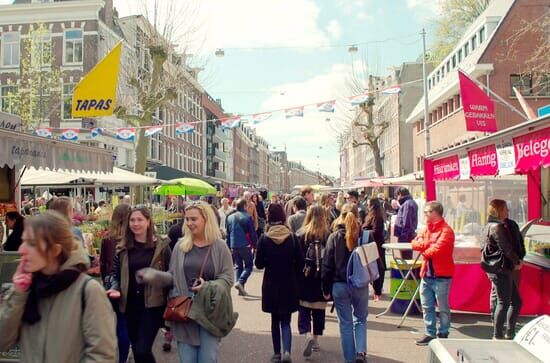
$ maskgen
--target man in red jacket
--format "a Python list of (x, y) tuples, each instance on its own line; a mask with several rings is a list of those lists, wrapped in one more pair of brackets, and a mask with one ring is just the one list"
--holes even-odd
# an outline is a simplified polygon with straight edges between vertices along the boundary
[[(420, 289), (421, 301), (426, 332), (425, 336), (416, 342), (417, 345), (426, 345), (435, 338), (448, 338), (450, 326), (450, 309), (448, 299), (449, 291), (454, 269), (453, 253), (455, 237), (452, 229), (443, 218), (443, 205), (437, 201), (427, 202), (424, 211), (426, 229), (412, 241), (413, 249), (420, 252), (423, 257), (421, 272), (422, 279)], [(436, 302), (440, 312), (440, 323), (438, 333), (436, 329), (436, 314), (435, 310)]]

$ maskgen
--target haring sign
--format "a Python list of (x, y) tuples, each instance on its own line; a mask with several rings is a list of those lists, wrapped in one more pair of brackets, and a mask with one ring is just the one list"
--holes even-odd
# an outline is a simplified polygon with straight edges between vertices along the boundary
[(497, 127), (494, 102), (479, 88), (477, 84), (461, 71), (459, 69), (458, 73), (460, 88), (460, 92), (466, 124), (467, 131), (476, 131), (493, 132), (497, 131)]
[(498, 171), (498, 160), (496, 146), (494, 145), (491, 145), (484, 147), (469, 151), (468, 150), (468, 155), (470, 167), (470, 176), (493, 176), (497, 175)]

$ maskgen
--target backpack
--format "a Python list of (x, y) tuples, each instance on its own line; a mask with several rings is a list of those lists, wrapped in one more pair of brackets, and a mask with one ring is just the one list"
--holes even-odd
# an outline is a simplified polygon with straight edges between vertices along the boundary
[(371, 234), (370, 231), (363, 231), (358, 242), (358, 246), (353, 250), (348, 261), (346, 272), (348, 287), (357, 289), (366, 287), (370, 283), (379, 278), (379, 271), (377, 261), (379, 257), (377, 247), (375, 242), (370, 242), (371, 238)]
[(309, 278), (307, 277), (321, 278), (321, 270), (322, 260), (324, 256), (324, 252), (325, 248), (319, 239), (309, 243), (305, 255), (305, 261), (303, 271), (304, 277)]

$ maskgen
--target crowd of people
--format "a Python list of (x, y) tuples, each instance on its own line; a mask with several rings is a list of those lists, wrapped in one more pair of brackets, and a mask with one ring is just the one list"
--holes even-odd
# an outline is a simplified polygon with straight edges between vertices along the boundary
[[(157, 233), (150, 209), (142, 205), (131, 206), (130, 199), (113, 209), (109, 228), (100, 248), (100, 283), (85, 274), (90, 262), (83, 245), (82, 234), (72, 225), (73, 205), (69, 197), (57, 197), (43, 213), (25, 218), (16, 212), (7, 213), (5, 222), (11, 232), (3, 246), (5, 250), (20, 252), (21, 260), (13, 277), (13, 287), (2, 295), (0, 308), (0, 345), (0, 352), (19, 342), (23, 362), (98, 361), (126, 363), (131, 349), (135, 363), (156, 362), (152, 347), (159, 330), (164, 332), (164, 350), (170, 350), (175, 339), (180, 362), (218, 362), (220, 342), (235, 326), (239, 315), (233, 311), (231, 289), (235, 288), (239, 296), (248, 296), (247, 283), (255, 267), (263, 272), (261, 307), (271, 317), (272, 362), (292, 362), (292, 314), (298, 312), (298, 333), (303, 336), (301, 354), (306, 357), (321, 351), (327, 305), (333, 304), (338, 320), (343, 362), (367, 362), (367, 325), (370, 284), (374, 291), (373, 299), (378, 302), (382, 297), (386, 264), (383, 244), (388, 242), (390, 217), (395, 214), (393, 233), (398, 242), (412, 242), (412, 248), (422, 255), (420, 295), (426, 334), (416, 343), (424, 346), (434, 338), (445, 339), (450, 335), (451, 319), (448, 297), (454, 271), (454, 231), (445, 221), (442, 203), (435, 201), (425, 203), (424, 214), (426, 228), (418, 233), (418, 206), (406, 188), (398, 188), (395, 200), (389, 201), (384, 195), (368, 196), (354, 192), (316, 195), (310, 187), (304, 187), (297, 196), (264, 195), (250, 191), (233, 200), (223, 198), (218, 207), (200, 200), (177, 203), (182, 220), (172, 226), (166, 237)], [(483, 232), (481, 265), (492, 282), (491, 304), (495, 339), (509, 339), (513, 337), (521, 303), (518, 286), (525, 249), (517, 224), (508, 218), (506, 201), (494, 200), (489, 203), (488, 222)], [(376, 263), (378, 274), (360, 287), (350, 283), (350, 265), (354, 252), (360, 245), (375, 242), (379, 257)], [(437, 325), (436, 306), (440, 311)]]

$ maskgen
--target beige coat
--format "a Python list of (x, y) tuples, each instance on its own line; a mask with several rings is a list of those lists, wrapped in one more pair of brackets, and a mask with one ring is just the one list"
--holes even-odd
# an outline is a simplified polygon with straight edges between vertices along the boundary
[[(82, 308), (82, 289), (89, 276), (82, 274), (70, 287), (59, 293), (39, 300), (39, 309), (41, 319), (36, 324), (29, 325), (21, 321), (28, 296), (28, 292), (22, 293), (16, 291), (12, 288), (0, 303), (0, 351), (8, 350), (17, 343), (21, 351), (20, 362), (33, 363), (117, 362), (117, 344), (114, 313), (103, 288), (97, 281), (92, 280), (87, 283), (85, 289), (85, 296), (86, 302), (84, 314)], [(82, 249), (74, 252), (66, 263), (62, 267), (62, 271), (78, 264), (87, 263), (88, 257), (84, 255)]]

